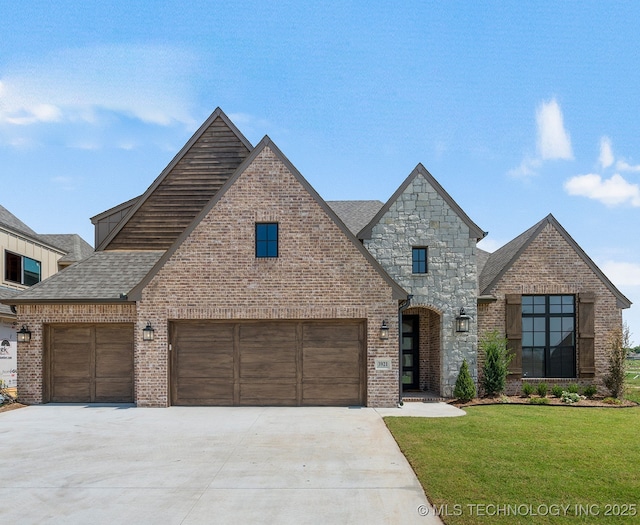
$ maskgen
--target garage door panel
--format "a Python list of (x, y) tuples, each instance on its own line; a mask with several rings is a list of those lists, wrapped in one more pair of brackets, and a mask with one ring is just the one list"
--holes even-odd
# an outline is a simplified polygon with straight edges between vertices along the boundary
[(310, 405), (332, 406), (333, 405), (361, 405), (360, 394), (361, 388), (360, 381), (348, 380), (343, 379), (339, 381), (323, 381), (305, 382), (303, 393), (303, 404)]
[(263, 346), (272, 348), (282, 344), (291, 343), (295, 343), (296, 339), (296, 329), (295, 324), (284, 322), (269, 322), (251, 323), (240, 325), (240, 343), (243, 347), (249, 345)]
[(346, 341), (358, 342), (360, 338), (360, 328), (359, 324), (353, 323), (343, 323), (320, 322), (316, 323), (305, 323), (303, 329), (303, 339), (305, 344), (312, 343), (317, 345), (328, 346), (343, 343)]
[(281, 381), (270, 381), (263, 383), (254, 382), (248, 383), (242, 383), (240, 391), (240, 404), (245, 405), (257, 405), (261, 406), (276, 405), (288, 406), (295, 405), (297, 397), (296, 392), (296, 381), (285, 382)]
[(296, 348), (292, 347), (288, 348), (282, 347), (275, 349), (257, 348), (250, 348), (242, 347), (240, 355), (240, 376), (243, 380), (253, 378), (258, 380), (263, 379), (274, 379), (282, 378), (295, 379), (297, 375), (296, 368)]
[(95, 402), (110, 402), (114, 403), (125, 402), (130, 402), (133, 397), (133, 387), (130, 380), (110, 380), (108, 381), (97, 381), (95, 388)]
[(233, 379), (233, 352), (227, 352), (223, 354), (205, 352), (189, 353), (178, 351), (178, 378), (190, 378), (207, 377), (231, 380)]
[(89, 382), (80, 383), (78, 382), (68, 382), (58, 381), (54, 383), (52, 395), (52, 401), (61, 403), (72, 402), (83, 402), (81, 400), (89, 400), (91, 394)]
[(233, 390), (229, 388), (229, 381), (212, 380), (208, 378), (193, 378), (180, 383), (178, 404), (195, 405), (208, 405), (212, 404), (223, 405), (233, 405)]

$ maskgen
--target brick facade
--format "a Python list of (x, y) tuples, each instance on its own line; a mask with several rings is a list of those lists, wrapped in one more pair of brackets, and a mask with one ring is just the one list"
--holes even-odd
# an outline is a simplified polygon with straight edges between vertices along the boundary
[[(188, 319), (367, 319), (367, 406), (394, 406), (398, 400), (397, 303), (388, 284), (281, 160), (267, 146), (252, 162), (178, 248), (144, 289), (138, 307), (139, 329), (149, 320), (155, 329), (155, 341), (144, 343), (144, 351), (136, 356), (137, 402), (139, 406), (166, 406), (168, 402), (167, 320)], [(271, 259), (255, 258), (255, 222), (277, 222), (279, 226), (279, 257)], [(375, 371), (374, 357), (389, 357), (393, 364), (392, 371)], [(384, 319), (391, 329), (388, 340), (379, 339), (379, 329)]]
[[(622, 323), (622, 313), (611, 291), (559, 232), (551, 224), (547, 224), (541, 232), (531, 243), (502, 277), (491, 292), (497, 298), (496, 302), (479, 305), (478, 320), (480, 337), (485, 333), (492, 330), (498, 330), (501, 334), (505, 334), (505, 294), (568, 294), (575, 295), (585, 292), (595, 292), (595, 358), (596, 376), (591, 379), (523, 379), (529, 382), (536, 383), (544, 381), (550, 385), (574, 383), (585, 384), (596, 384), (601, 392), (604, 392), (603, 379), (607, 372), (607, 356), (609, 341), (613, 331), (621, 329)], [(520, 393), (523, 380), (508, 380), (508, 394)], [(579, 361), (580, 349), (577, 343), (576, 354)], [(480, 354), (479, 359), (481, 369), (484, 359)]]

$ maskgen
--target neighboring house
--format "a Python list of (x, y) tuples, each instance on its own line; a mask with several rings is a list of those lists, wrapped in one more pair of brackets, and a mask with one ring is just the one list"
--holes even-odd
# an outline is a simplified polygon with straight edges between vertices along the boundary
[[(555, 313), (546, 315), (552, 334), (521, 332), (512, 331), (513, 326), (527, 327), (541, 300), (561, 307), (562, 381), (602, 381), (605, 342), (611, 330), (621, 327), (621, 309), (631, 305), (551, 217), (491, 255), (475, 246), (485, 235), (422, 165), (418, 165), (385, 205), (378, 201), (324, 201), (267, 136), (254, 148), (220, 109), (216, 110), (142, 195), (93, 217), (97, 250), (91, 257), (4, 302), (17, 306), (19, 321), (31, 330), (31, 341), (19, 345), (19, 395), (24, 402), (135, 402), (138, 406), (199, 405), (351, 405), (392, 406), (410, 392), (427, 391), (450, 397), (462, 360), (466, 358), (476, 380), (483, 357), (478, 354), (478, 339), (490, 328), (505, 332), (505, 321), (510, 323), (509, 339), (517, 354), (509, 386), (515, 389), (523, 377), (541, 376), (540, 355), (550, 355), (544, 377), (557, 374)], [(570, 378), (564, 364), (571, 358), (576, 366)], [(466, 331), (455, 330), (459, 321), (468, 324)], [(571, 318), (579, 327), (569, 333)]]
[[(0, 300), (7, 299), (51, 276), (67, 266), (85, 258), (93, 252), (92, 248), (76, 234), (44, 235), (38, 234), (5, 208), (0, 205), (0, 274), (2, 278), (0, 285)], [(16, 314), (7, 304), (0, 304), (0, 378), (14, 388), (16, 380)]]

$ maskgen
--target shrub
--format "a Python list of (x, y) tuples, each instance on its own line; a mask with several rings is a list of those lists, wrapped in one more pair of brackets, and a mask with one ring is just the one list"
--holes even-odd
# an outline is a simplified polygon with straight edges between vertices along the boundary
[(542, 398), (546, 398), (548, 391), (548, 386), (546, 383), (542, 382), (537, 385), (537, 390), (536, 388), (538, 395)]
[(593, 398), (596, 395), (597, 391), (597, 386), (592, 384), (587, 386), (583, 389), (583, 395), (589, 399)]
[(503, 393), (506, 387), (506, 380), (508, 373), (508, 365), (512, 358), (511, 354), (507, 348), (507, 342), (506, 338), (502, 337), (496, 329), (484, 335), (480, 341), (479, 346), (484, 355), (485, 359), (483, 369), (483, 375), (482, 384), (485, 396), (494, 396)]
[(563, 388), (559, 385), (554, 385), (552, 388), (552, 395), (557, 398), (561, 398), (563, 390)]
[(550, 403), (549, 399), (545, 397), (539, 397), (537, 398), (531, 398), (529, 401), (530, 404), (541, 405), (545, 405)]
[(6, 384), (3, 380), (0, 379), (0, 406), (7, 404), (16, 403), (16, 398), (10, 393)]
[(628, 333), (628, 329), (622, 331), (618, 330), (614, 331), (610, 339), (610, 348), (608, 357), (609, 367), (609, 373), (604, 379), (604, 384), (614, 398), (619, 398), (624, 393), (625, 385), (625, 380), (627, 364), (626, 359), (626, 348), (630, 345), (624, 339), (629, 337)]
[(566, 389), (566, 392), (578, 394), (579, 392), (579, 388), (578, 384), (569, 384)]
[(522, 392), (525, 397), (529, 397), (534, 391), (534, 386), (530, 383), (523, 383), (522, 388)]
[(454, 396), (463, 402), (467, 402), (476, 397), (476, 390), (474, 382), (470, 374), (466, 359), (464, 359), (460, 369), (460, 371), (455, 384), (454, 391)]
[(562, 402), (565, 403), (570, 404), (578, 402), (582, 399), (583, 399), (583, 396), (581, 396), (577, 393), (564, 391), (561, 398)]
[(603, 399), (603, 402), (609, 404), (614, 404), (618, 405), (621, 404), (621, 400), (617, 398), (609, 397)]

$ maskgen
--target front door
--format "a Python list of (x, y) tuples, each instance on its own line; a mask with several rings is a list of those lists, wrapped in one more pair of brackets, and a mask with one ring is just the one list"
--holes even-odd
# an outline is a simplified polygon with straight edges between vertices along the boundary
[(416, 315), (404, 315), (402, 319), (402, 378), (403, 390), (419, 390), (419, 342), (418, 338), (419, 334), (419, 317)]

